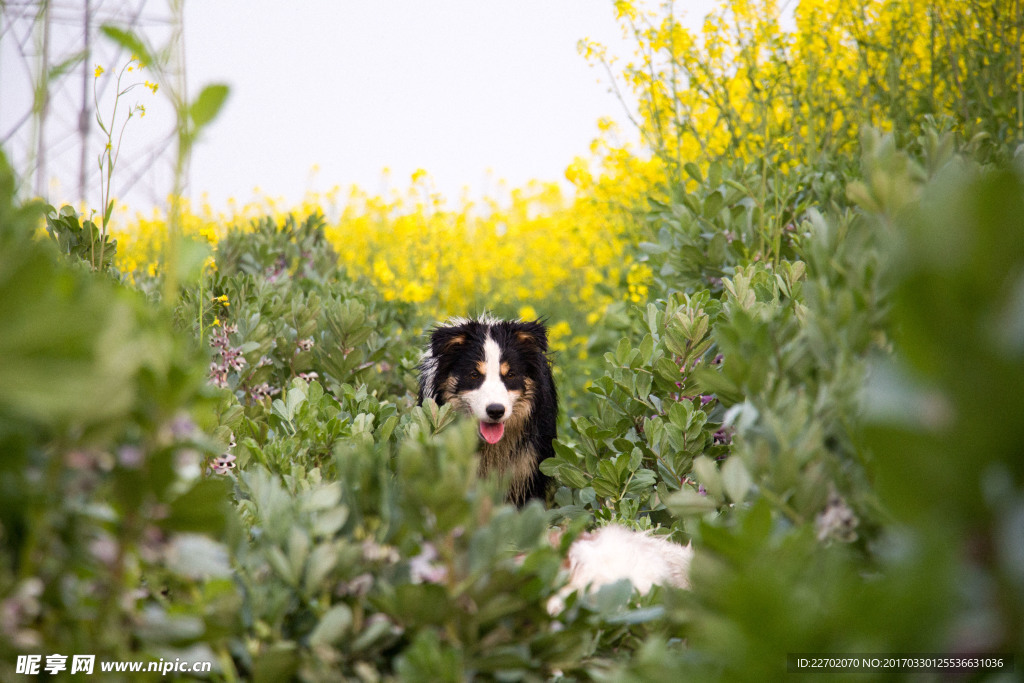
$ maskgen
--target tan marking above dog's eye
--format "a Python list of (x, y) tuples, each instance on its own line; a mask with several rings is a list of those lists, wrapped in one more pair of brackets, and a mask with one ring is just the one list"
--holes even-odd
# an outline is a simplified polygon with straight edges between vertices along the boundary
[(454, 337), (447, 342), (445, 346), (445, 350), (450, 350), (457, 346), (461, 345), (467, 340), (463, 334), (458, 336)]

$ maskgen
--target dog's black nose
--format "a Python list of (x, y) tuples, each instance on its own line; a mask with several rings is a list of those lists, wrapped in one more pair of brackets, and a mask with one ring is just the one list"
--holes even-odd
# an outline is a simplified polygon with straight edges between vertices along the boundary
[(500, 419), (505, 413), (505, 409), (503, 405), (494, 403), (496, 404), (489, 404), (486, 408), (486, 412), (489, 417), (494, 420)]

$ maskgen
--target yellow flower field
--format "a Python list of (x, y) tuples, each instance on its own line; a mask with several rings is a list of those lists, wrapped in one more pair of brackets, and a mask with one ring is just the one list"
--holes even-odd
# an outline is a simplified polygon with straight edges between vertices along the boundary
[[(339, 256), (340, 265), (352, 275), (371, 279), (386, 299), (419, 303), (437, 318), (503, 307), (514, 311), (528, 301), (540, 315), (570, 307), (584, 314), (601, 311), (628, 272), (632, 288), (637, 272), (631, 269), (622, 220), (592, 199), (568, 199), (556, 183), (536, 183), (512, 191), (508, 203), (486, 200), (480, 204), (464, 201), (452, 208), (429, 190), (429, 177), (418, 171), (405, 192), (386, 197), (374, 196), (353, 187), (341, 202), (340, 191), (307, 197), (298, 206), (287, 206), (278, 199), (263, 197), (244, 205), (232, 204), (228, 212), (217, 212), (208, 204), (184, 205), (183, 226), (185, 234), (216, 244), (230, 226), (246, 226), (262, 216), (325, 214), (328, 220), (327, 235)], [(123, 212), (114, 225), (121, 268), (127, 272), (154, 270), (167, 221), (161, 212), (129, 219)]]
[[(570, 161), (564, 173), (576, 190), (570, 197), (554, 182), (534, 182), (511, 191), (507, 200), (451, 201), (436, 194), (427, 172), (418, 169), (401, 189), (380, 197), (355, 188), (308, 196), (295, 207), (260, 191), (251, 203), (232, 202), (223, 213), (206, 204), (183, 206), (183, 232), (215, 243), (231, 225), (245, 225), (262, 216), (325, 214), (329, 237), (349, 274), (370, 278), (386, 298), (416, 303), (437, 317), (496, 309), (514, 312), (527, 303), (540, 313), (593, 323), (611, 301), (645, 302), (652, 270), (633, 259), (640, 229), (634, 216), (648, 209), (648, 197), (663, 199), (680, 185), (691, 189), (693, 181), (681, 170), (691, 164), (704, 171), (715, 159), (729, 163), (761, 162), (761, 180), (826, 157), (855, 156), (861, 126), (918, 131), (925, 119), (945, 112), (945, 124), (966, 135), (1008, 136), (1022, 126), (1020, 110), (993, 118), (985, 97), (1022, 100), (1021, 78), (998, 78), (1020, 59), (1021, 26), (1000, 25), (997, 0), (982, 0), (967, 7), (952, 0), (924, 2), (805, 0), (794, 7), (792, 31), (781, 28), (776, 0), (732, 0), (721, 4), (695, 32), (681, 25), (672, 2), (653, 5), (619, 0), (614, 6), (623, 31), (635, 44), (634, 55), (615, 57), (595, 41), (581, 40), (579, 51), (636, 97), (635, 130), (625, 134), (609, 120), (598, 121), (599, 135), (586, 156)], [(112, 222), (122, 271), (154, 272), (167, 223), (163, 212), (129, 218), (122, 213)], [(984, 64), (967, 63), (981, 44), (992, 48)], [(982, 93), (964, 75), (987, 73)], [(772, 216), (764, 216), (764, 231), (781, 229)], [(620, 140), (638, 137), (642, 151)]]

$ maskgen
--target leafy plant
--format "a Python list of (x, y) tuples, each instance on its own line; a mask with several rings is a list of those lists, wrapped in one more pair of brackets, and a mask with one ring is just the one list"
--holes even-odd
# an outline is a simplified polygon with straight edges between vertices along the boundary
[[(100, 176), (100, 190), (102, 210), (102, 227), (99, 240), (100, 246), (98, 254), (94, 250), (90, 252), (89, 259), (95, 270), (102, 268), (106, 262), (105, 250), (110, 221), (114, 206), (112, 195), (112, 184), (114, 173), (120, 153), (124, 132), (130, 120), (137, 114), (141, 117), (145, 115), (145, 106), (137, 103), (129, 106), (123, 120), (119, 122), (118, 111), (122, 98), (142, 84), (137, 82), (122, 87), (122, 82), (126, 74), (145, 67), (134, 54), (117, 72), (114, 99), (108, 120), (104, 120), (96, 88), (96, 84), (104, 72), (103, 66), (97, 66), (93, 83), (93, 101), (96, 121), (103, 135), (104, 147), (97, 159)], [(145, 81), (145, 86), (155, 94), (159, 85)]]
[(110, 270), (114, 265), (117, 254), (117, 241), (110, 238), (106, 231), (97, 227), (94, 221), (89, 219), (80, 222), (78, 213), (70, 206), (64, 205), (59, 211), (48, 205), (45, 213), (47, 231), (62, 253), (76, 258), (95, 266), (96, 270)]
[(0, 368), (0, 500), (0, 588), (4, 617), (0, 642), (0, 676), (14, 677), (15, 654), (43, 650), (53, 653), (78, 651), (84, 644), (100, 658), (126, 660), (183, 654), (186, 648), (213, 662), (219, 655), (220, 635), (230, 628), (237, 601), (231, 587), (226, 552), (218, 543), (230, 527), (226, 482), (201, 477), (200, 456), (222, 448), (198, 426), (209, 417), (202, 370), (190, 344), (172, 330), (168, 319), (136, 293), (57, 258), (51, 245), (33, 239), (30, 229), (40, 214), (15, 205), (9, 192), (14, 187), (5, 160), (0, 156), (0, 220), (4, 248), (0, 252), (0, 307), (3, 319), (0, 342), (5, 361)]
[[(929, 11), (887, 4), (867, 23), (860, 5), (801, 4), (792, 42), (766, 21), (771, 6), (734, 3), (708, 20), (702, 48), (668, 15), (658, 22), (623, 1), (615, 5), (648, 61), (628, 72), (640, 90), (649, 159), (606, 150), (602, 178), (571, 168), (581, 196), (567, 209), (554, 194), (521, 195), (486, 219), (444, 210), (416, 185), (415, 211), (373, 202), (329, 226), (318, 212), (203, 229), (220, 240), (209, 263), (197, 248), (193, 278), (172, 255), (163, 306), (53, 254), (92, 254), (97, 226), (47, 206), (50, 243), (32, 238), (44, 209), (15, 202), (13, 178), (0, 156), (0, 628), (0, 678), (10, 678), (17, 654), (86, 650), (119, 660), (175, 658), (216, 662), (211, 679), (766, 680), (784, 674), (787, 653), (927, 652), (1012, 653), (1024, 651), (1024, 587), (1021, 356), (1024, 351), (1024, 180), (1011, 139), (1020, 90), (1008, 28), (940, 2)], [(559, 484), (551, 508), (505, 506), (501, 482), (478, 477), (476, 429), (448, 406), (414, 405), (415, 369), (423, 333), (446, 306), (494, 301), (500, 314), (537, 314), (522, 299), (540, 300), (567, 287), (550, 328), (565, 416), (554, 456), (541, 466)], [(565, 599), (562, 612), (547, 609), (563, 582), (566, 549), (585, 528), (613, 521), (694, 544), (690, 590), (658, 589), (641, 598), (624, 582)], [(437, 240), (456, 229), (492, 245), (501, 233), (515, 237), (488, 253), (523, 278), (476, 281), (479, 301), (454, 285), (474, 276), (467, 259), (453, 265)], [(176, 90), (181, 162), (227, 92), (216, 87), (189, 104)], [(158, 54), (134, 34), (107, 28), (108, 36), (164, 69), (174, 46)], [(843, 112), (853, 91), (863, 96), (850, 110), (894, 129), (854, 135)], [(547, 255), (543, 282), (515, 256), (523, 245)], [(956, 79), (965, 63), (976, 69), (977, 88)], [(914, 68), (925, 63), (936, 87), (927, 92)], [(857, 91), (850, 88), (864, 74), (886, 74)], [(992, 55), (957, 54), (992, 41)], [(835, 70), (834, 94), (815, 75)], [(882, 47), (901, 34), (909, 44)]]
[(190, 162), (192, 149), (201, 132), (217, 117), (229, 94), (229, 88), (222, 84), (205, 85), (194, 99), (188, 100), (184, 81), (183, 26), (183, 0), (173, 0), (170, 4), (169, 38), (162, 48), (157, 49), (150, 45), (146, 37), (111, 24), (101, 27), (104, 35), (143, 62), (154, 71), (174, 109), (176, 121), (175, 127), (177, 147), (164, 256), (164, 299), (170, 306), (177, 296), (179, 284), (189, 272), (188, 252), (190, 248), (181, 226), (181, 203), (185, 188), (186, 172)]

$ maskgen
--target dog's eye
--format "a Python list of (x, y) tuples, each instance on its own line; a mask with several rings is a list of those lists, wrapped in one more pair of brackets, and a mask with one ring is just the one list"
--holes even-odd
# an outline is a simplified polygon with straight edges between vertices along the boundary
[(482, 376), (480, 374), (478, 371), (474, 370), (470, 372), (470, 376), (472, 379), (476, 379)]
[(505, 375), (505, 379), (510, 379), (515, 377), (515, 373), (513, 371), (509, 370)]

